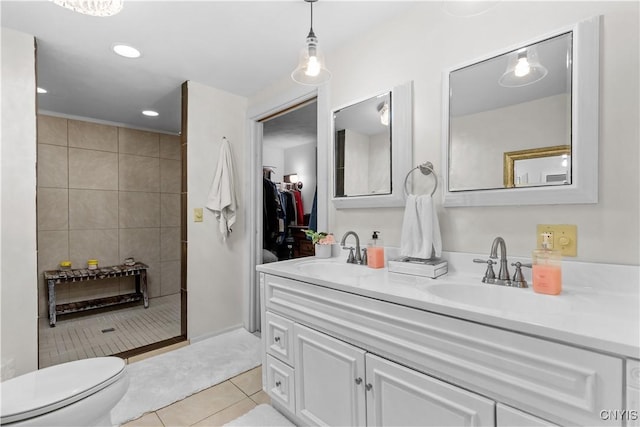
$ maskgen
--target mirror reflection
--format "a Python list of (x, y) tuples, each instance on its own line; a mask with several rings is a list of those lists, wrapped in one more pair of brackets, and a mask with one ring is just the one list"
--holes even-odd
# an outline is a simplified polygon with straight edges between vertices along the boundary
[[(453, 71), (449, 75), (449, 119), (448, 175), (449, 191), (461, 191), (571, 184), (572, 50), (572, 32), (568, 32)], [(553, 147), (563, 147), (559, 154)]]
[(568, 184), (571, 176), (571, 146), (567, 146), (547, 147), (536, 149), (521, 150), (513, 152), (506, 152), (504, 155), (504, 186), (507, 188), (546, 185), (561, 185)]
[(335, 148), (335, 197), (342, 197), (391, 194), (391, 91), (383, 94), (349, 106), (334, 112)]

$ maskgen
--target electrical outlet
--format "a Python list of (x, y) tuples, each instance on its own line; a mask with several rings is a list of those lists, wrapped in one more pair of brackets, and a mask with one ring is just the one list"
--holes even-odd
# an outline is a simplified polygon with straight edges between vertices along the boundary
[(203, 208), (194, 208), (194, 222), (203, 222)]
[(555, 225), (545, 224), (539, 224), (537, 227), (537, 248), (542, 248), (542, 243), (546, 235), (546, 238), (549, 243), (548, 248), (553, 249), (560, 250), (563, 256), (568, 256), (573, 257), (577, 256), (577, 225), (559, 224)]

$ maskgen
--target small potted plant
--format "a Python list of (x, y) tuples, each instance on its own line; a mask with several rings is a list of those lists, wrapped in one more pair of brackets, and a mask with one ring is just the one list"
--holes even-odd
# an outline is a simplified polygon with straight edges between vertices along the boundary
[(315, 249), (315, 256), (319, 258), (330, 258), (332, 254), (332, 249), (334, 244), (336, 243), (333, 235), (329, 233), (323, 232), (317, 232), (313, 230), (305, 230), (306, 237), (310, 239), (314, 245)]

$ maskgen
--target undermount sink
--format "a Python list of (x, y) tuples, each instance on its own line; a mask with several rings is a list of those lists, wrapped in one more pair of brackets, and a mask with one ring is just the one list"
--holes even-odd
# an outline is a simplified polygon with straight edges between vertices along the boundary
[(531, 288), (518, 288), (489, 284), (480, 283), (476, 284), (436, 284), (428, 287), (427, 291), (434, 296), (455, 303), (503, 311), (546, 312), (558, 312), (569, 309), (570, 303), (562, 297), (535, 293)]
[(307, 275), (333, 281), (334, 280), (342, 282), (349, 281), (371, 274), (371, 270), (362, 265), (350, 264), (343, 261), (331, 261), (313, 260), (297, 265), (297, 269), (301, 272)]

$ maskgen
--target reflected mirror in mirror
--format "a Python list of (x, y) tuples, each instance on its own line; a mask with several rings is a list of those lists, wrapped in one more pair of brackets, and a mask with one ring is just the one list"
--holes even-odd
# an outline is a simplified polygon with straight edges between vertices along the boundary
[[(572, 45), (573, 35), (570, 31), (559, 35), (453, 71), (449, 75), (449, 127), (448, 190), (452, 192), (537, 186), (568, 185), (572, 184), (571, 163), (572, 111)], [(562, 147), (562, 153), (554, 152), (554, 147)]]
[(508, 152), (504, 153), (504, 186), (507, 188), (533, 186), (548, 185), (563, 185), (569, 183), (571, 175), (571, 146), (567, 146), (547, 147), (536, 149), (521, 150), (513, 152)]
[(391, 118), (392, 114), (391, 91), (346, 107), (334, 112), (335, 186), (335, 197), (342, 197), (376, 195), (391, 194)]

